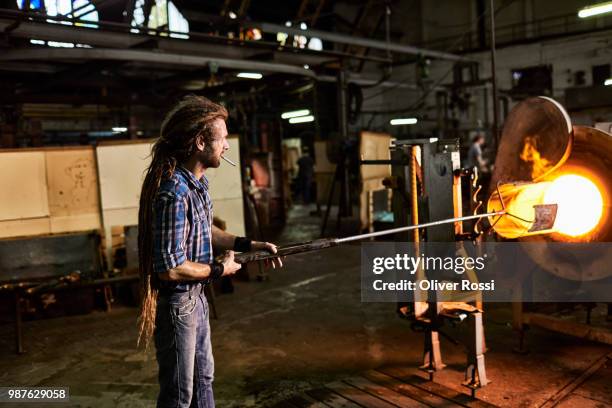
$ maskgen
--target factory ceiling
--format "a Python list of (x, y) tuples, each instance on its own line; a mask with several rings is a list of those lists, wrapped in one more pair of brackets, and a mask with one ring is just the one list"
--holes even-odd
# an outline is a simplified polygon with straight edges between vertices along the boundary
[[(229, 83), (248, 90), (252, 81), (236, 78), (239, 72), (262, 74), (268, 80), (275, 77), (304, 79), (322, 77), (332, 79), (340, 67), (360, 72), (367, 61), (382, 67), (390, 64), (399, 55), (424, 55), (435, 58), (459, 60), (464, 58), (451, 54), (419, 49), (405, 44), (392, 44), (402, 36), (385, 23), (385, 4), (371, 0), (347, 2), (297, 0), (284, 2), (262, 1), (252, 4), (248, 0), (207, 2), (191, 0), (49, 0), (1, 0), (0, 5), (0, 31), (3, 35), (0, 45), (0, 73), (5, 80), (0, 86), (0, 98), (4, 104), (23, 102), (91, 102), (95, 96), (97, 102), (150, 101), (150, 96), (170, 97), (174, 92), (197, 91)], [(354, 10), (350, 20), (335, 11), (337, 5)], [(277, 31), (287, 26), (285, 33)]]

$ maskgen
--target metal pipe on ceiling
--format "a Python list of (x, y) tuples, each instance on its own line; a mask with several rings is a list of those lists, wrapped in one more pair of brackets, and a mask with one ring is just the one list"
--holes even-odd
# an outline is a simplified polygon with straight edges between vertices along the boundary
[(387, 44), (387, 42), (324, 31), (314, 30), (304, 30), (268, 23), (255, 23), (249, 22), (244, 25), (252, 28), (258, 28), (265, 32), (272, 33), (284, 32), (292, 35), (296, 35), (321, 38), (320, 39), (332, 42), (366, 47), (386, 51), (390, 51), (403, 54), (420, 55), (440, 59), (455, 61), (472, 61), (469, 58), (454, 54), (438, 51), (425, 49), (407, 45), (394, 43)]
[[(406, 83), (395, 81), (388, 80), (381, 82), (377, 79), (363, 77), (359, 75), (349, 74), (347, 80), (347, 82), (362, 86), (368, 86), (376, 84), (382, 88), (391, 88), (404, 89), (416, 91), (420, 91), (423, 89), (417, 85), (413, 83)], [(338, 78), (336, 76), (326, 75), (318, 75), (315, 79), (319, 82), (328, 82), (333, 83), (337, 82)], [(441, 86), (440, 89), (444, 89)]]
[(59, 60), (63, 61), (72, 60), (108, 60), (132, 62), (157, 63), (181, 66), (198, 67), (204, 67), (213, 64), (220, 68), (242, 70), (250, 72), (256, 71), (299, 75), (313, 78), (317, 75), (311, 70), (300, 67), (284, 64), (257, 61), (198, 56), (137, 50), (107, 49), (95, 48), (91, 49), (79, 48), (69, 49), (45, 48), (35, 49), (30, 48), (9, 50), (0, 55), (0, 61), (42, 61)]
[[(291, 52), (291, 57), (302, 59), (294, 63), (301, 65), (306, 64), (313, 66), (321, 64), (329, 59), (342, 58), (352, 58), (365, 61), (390, 63), (386, 58), (351, 55), (328, 50), (316, 51), (291, 47), (278, 47), (279, 43), (266, 41), (246, 41), (205, 33), (189, 31), (189, 40), (169, 37), (173, 34), (185, 34), (162, 29), (157, 29), (146, 27), (134, 27), (129, 24), (105, 21), (94, 22), (76, 19), (72, 19), (62, 16), (51, 16), (44, 14), (4, 9), (0, 8), (0, 31), (15, 27), (10, 34), (15, 37), (78, 43), (104, 47), (133, 48), (154, 40), (160, 49), (169, 49), (196, 48), (189, 51), (200, 54), (210, 52), (220, 55), (242, 53), (241, 58), (248, 58), (263, 50), (269, 50), (280, 58)], [(96, 28), (84, 26), (73, 26), (74, 23), (95, 24)], [(132, 30), (139, 30), (138, 34)], [(15, 21), (20, 23), (15, 26)]]

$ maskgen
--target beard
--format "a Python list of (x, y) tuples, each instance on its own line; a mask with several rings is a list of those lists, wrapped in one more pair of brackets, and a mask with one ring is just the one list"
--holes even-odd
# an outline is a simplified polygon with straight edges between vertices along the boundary
[(200, 155), (200, 160), (202, 164), (205, 168), (217, 168), (221, 165), (221, 161), (220, 156), (216, 155), (213, 149), (209, 145), (205, 145), (204, 149)]

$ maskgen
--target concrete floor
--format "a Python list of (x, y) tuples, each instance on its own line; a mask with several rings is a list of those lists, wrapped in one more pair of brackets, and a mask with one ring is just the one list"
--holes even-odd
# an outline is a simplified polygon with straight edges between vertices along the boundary
[[(410, 331), (409, 325), (396, 316), (394, 304), (361, 304), (359, 270), (360, 246), (352, 245), (288, 258), (284, 269), (271, 271), (267, 282), (236, 282), (235, 294), (216, 297), (220, 319), (212, 322), (212, 338), (216, 364), (215, 394), (219, 407), (269, 406), (295, 393), (374, 368), (389, 365), (401, 365), (416, 370), (422, 356), (423, 335)], [(13, 334), (11, 325), (4, 325), (0, 334), (0, 385), (70, 386), (71, 407), (138, 407), (153, 406), (157, 390), (157, 369), (152, 349), (147, 352), (136, 349), (136, 308), (116, 307), (109, 313), (98, 312), (88, 315), (26, 322), (24, 330), (27, 355), (13, 355)], [(487, 374), (493, 382), (477, 394), (479, 398), (496, 405), (511, 407), (540, 406), (612, 351), (612, 347), (579, 340), (535, 328), (528, 333), (529, 355), (517, 355), (510, 350), (517, 345), (516, 335), (509, 326), (511, 315), (508, 305), (488, 305), (486, 309), (486, 329), (489, 351), (486, 356)], [(466, 391), (461, 385), (465, 360), (463, 347), (442, 339), (443, 355), (447, 368), (436, 375), (435, 381), (457, 390)], [(295, 208), (290, 226), (277, 239), (282, 242), (294, 242), (317, 237), (319, 219), (308, 215), (304, 208)], [(445, 332), (458, 339), (465, 337), (464, 328), (448, 328)], [(594, 396), (591, 402), (612, 405), (611, 392), (606, 397)]]

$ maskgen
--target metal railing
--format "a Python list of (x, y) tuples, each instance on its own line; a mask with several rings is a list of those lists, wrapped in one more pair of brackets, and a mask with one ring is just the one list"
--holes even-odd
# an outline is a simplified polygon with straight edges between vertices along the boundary
[[(608, 29), (612, 29), (612, 17), (607, 17), (581, 19), (575, 13), (565, 15), (546, 18), (528, 22), (523, 22), (496, 27), (496, 46), (504, 46), (547, 38), (579, 34)], [(443, 49), (449, 52), (474, 51), (490, 47), (490, 30), (485, 30), (485, 38), (481, 39), (476, 28), (461, 36), (455, 35), (436, 39), (425, 42), (419, 46), (434, 49)]]

